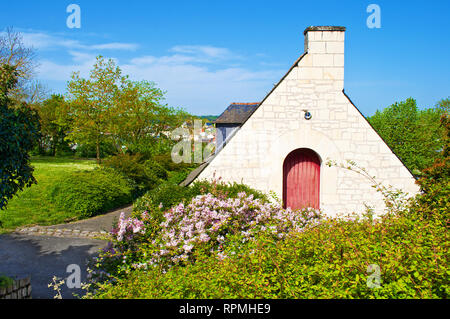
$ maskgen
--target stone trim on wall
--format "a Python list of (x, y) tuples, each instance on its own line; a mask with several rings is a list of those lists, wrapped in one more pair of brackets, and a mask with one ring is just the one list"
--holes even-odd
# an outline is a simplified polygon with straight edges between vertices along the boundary
[(0, 289), (0, 299), (31, 299), (31, 294), (32, 290), (31, 285), (31, 281), (29, 277), (23, 279), (15, 280), (13, 284), (7, 287), (1, 288)]

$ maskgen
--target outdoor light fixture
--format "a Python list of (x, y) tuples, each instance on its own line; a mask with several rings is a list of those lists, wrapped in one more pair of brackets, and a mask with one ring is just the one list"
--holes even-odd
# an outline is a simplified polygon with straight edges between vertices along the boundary
[(306, 120), (310, 120), (312, 118), (312, 114), (307, 110), (303, 110), (305, 113), (304, 117)]

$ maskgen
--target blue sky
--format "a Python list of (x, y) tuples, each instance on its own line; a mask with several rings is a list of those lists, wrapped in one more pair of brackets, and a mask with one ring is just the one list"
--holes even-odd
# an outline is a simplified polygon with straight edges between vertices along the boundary
[[(40, 65), (37, 77), (54, 93), (63, 93), (72, 71), (79, 71), (87, 77), (96, 55), (114, 58), (126, 74), (135, 80), (151, 80), (167, 92), (166, 101), (170, 106), (181, 107), (194, 114), (220, 114), (230, 102), (259, 102), (303, 52), (303, 30), (310, 25), (337, 25), (346, 27), (345, 80), (345, 91), (365, 116), (396, 102), (413, 96), (421, 108), (432, 106), (439, 100), (450, 96), (450, 18), (450, 0), (412, 1), (389, 0), (353, 1), (348, 0), (294, 1), (233, 1), (151, 1), (135, 0), (121, 1), (85, 0), (9, 1), (1, 0), (0, 29), (10, 26), (23, 33), (25, 43), (36, 48)], [(381, 29), (369, 29), (366, 24), (367, 16), (366, 8), (371, 2), (381, 7)], [(66, 7), (73, 2), (81, 7), (81, 29), (68, 29)]]

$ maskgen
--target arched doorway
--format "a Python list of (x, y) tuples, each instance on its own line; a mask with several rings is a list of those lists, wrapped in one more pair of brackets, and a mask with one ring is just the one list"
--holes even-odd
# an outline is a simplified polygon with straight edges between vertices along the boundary
[(285, 208), (298, 209), (306, 207), (311, 207), (319, 209), (320, 183), (320, 158), (313, 150), (305, 148), (297, 149), (288, 154), (283, 164), (283, 201)]

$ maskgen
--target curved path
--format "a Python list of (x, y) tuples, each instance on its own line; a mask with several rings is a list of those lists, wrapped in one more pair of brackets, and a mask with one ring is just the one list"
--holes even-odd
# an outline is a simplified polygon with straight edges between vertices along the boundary
[[(128, 206), (103, 215), (80, 221), (65, 224), (49, 226), (38, 226), (19, 229), (12, 233), (0, 235), (0, 274), (19, 279), (31, 276), (32, 298), (54, 298), (55, 292), (48, 286), (54, 276), (65, 278), (71, 274), (66, 271), (68, 265), (75, 264), (80, 266), (81, 274), (81, 282), (86, 282), (86, 264), (88, 260), (96, 255), (100, 249), (107, 245), (108, 233), (114, 222), (118, 220), (121, 212), (125, 212), (128, 217), (131, 213), (132, 207)], [(73, 293), (82, 295), (83, 291), (75, 288), (69, 289), (65, 284), (61, 288), (63, 298), (74, 298)]]

